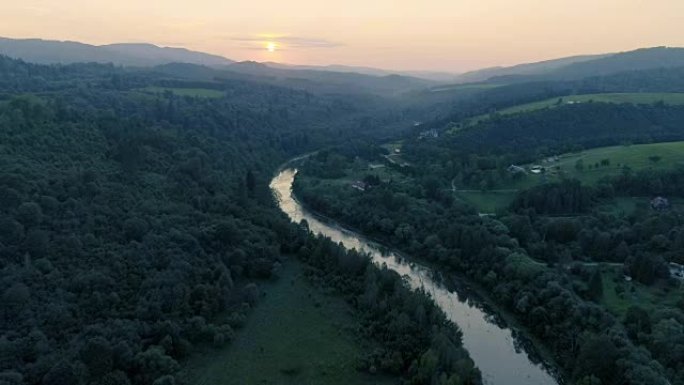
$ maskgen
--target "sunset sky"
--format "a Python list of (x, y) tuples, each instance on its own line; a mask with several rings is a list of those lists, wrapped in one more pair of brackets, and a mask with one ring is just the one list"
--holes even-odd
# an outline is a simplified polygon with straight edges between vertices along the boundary
[(288, 0), (276, 1), (254, 0), (111, 0), (1, 0), (0, 36), (18, 38), (38, 37), (47, 39), (72, 40), (95, 44), (122, 42), (146, 42), (167, 46), (178, 46), (222, 55), (235, 60), (275, 61), (298, 64), (337, 64), (360, 65), (394, 69), (461, 71), (496, 65), (506, 65), (578, 54), (612, 52), (651, 46), (684, 46), (684, 0), (405, 0)]

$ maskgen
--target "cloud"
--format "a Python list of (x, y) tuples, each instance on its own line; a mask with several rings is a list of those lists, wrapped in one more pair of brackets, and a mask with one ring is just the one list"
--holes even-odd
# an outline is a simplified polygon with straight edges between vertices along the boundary
[(253, 43), (258, 43), (260, 44), (271, 41), (279, 45), (283, 48), (295, 49), (302, 48), (333, 48), (342, 46), (344, 44), (323, 39), (294, 36), (280, 35), (267, 35), (263, 35), (236, 37), (232, 37), (231, 40), (248, 44)]

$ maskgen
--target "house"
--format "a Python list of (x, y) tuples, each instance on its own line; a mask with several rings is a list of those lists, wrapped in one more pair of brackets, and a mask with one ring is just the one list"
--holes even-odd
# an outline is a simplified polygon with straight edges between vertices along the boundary
[(530, 172), (531, 172), (534, 174), (539, 174), (543, 172), (545, 168), (539, 165), (534, 165), (530, 168)]
[(670, 204), (669, 200), (663, 197), (658, 196), (658, 197), (653, 198), (651, 201), (651, 208), (656, 211), (664, 211), (669, 209), (670, 208)]
[(421, 132), (419, 135), (419, 140), (426, 139), (431, 139), (429, 138), (435, 139), (439, 137), (439, 134), (437, 130), (435, 129), (431, 129)]
[(670, 262), (669, 265), (670, 276), (673, 278), (684, 281), (684, 265), (678, 264), (679, 263)]
[(522, 173), (526, 174), (527, 173), (526, 171), (523, 167), (511, 164), (507, 169), (507, 171), (511, 174), (517, 174)]
[(351, 183), (351, 187), (356, 189), (360, 191), (364, 191), (369, 188), (368, 184), (362, 181), (355, 181)]

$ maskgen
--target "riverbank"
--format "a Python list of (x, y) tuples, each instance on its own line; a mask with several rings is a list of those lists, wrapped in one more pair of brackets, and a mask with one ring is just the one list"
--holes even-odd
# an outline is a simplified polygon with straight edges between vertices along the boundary
[[(528, 328), (521, 324), (511, 312), (499, 306), (491, 297), (485, 288), (463, 275), (452, 271), (445, 273), (440, 270), (440, 266), (411, 256), (393, 247), (384, 246), (390, 241), (376, 238), (365, 234), (359, 229), (347, 224), (342, 224), (335, 219), (315, 211), (297, 197), (293, 190), (292, 198), (311, 215), (342, 232), (353, 234), (365, 242), (376, 247), (384, 253), (397, 256), (411, 264), (418, 263), (436, 273), (440, 275), (447, 287), (452, 288), (457, 287), (467, 290), (469, 298), (476, 297), (475, 303), (482, 304), (481, 309), (494, 319), (503, 319), (503, 327), (507, 327), (517, 334), (519, 340), (521, 336), (526, 340), (531, 342), (531, 346), (521, 341), (520, 345), (524, 347), (532, 362), (538, 361), (560, 384), (564, 384), (563, 379), (566, 375), (550, 350), (546, 348), (540, 339), (532, 335)], [(458, 294), (464, 294), (462, 290)]]
[(444, 287), (441, 280), (434, 280), (434, 269), (423, 265), (415, 259), (410, 260), (399, 253), (394, 253), (380, 244), (348, 229), (334, 222), (327, 223), (326, 218), (317, 218), (315, 213), (310, 212), (297, 201), (292, 192), (292, 186), (296, 172), (292, 170), (283, 170), (270, 184), (277, 197), (281, 208), (294, 222), (307, 221), (311, 231), (325, 235), (337, 243), (341, 243), (347, 248), (353, 248), (369, 254), (375, 264), (384, 265), (400, 274), (411, 288), (424, 290), (444, 312), (450, 320), (459, 326), (462, 332), (463, 345), (468, 351), (482, 373), (484, 383), (496, 385), (546, 385), (559, 383), (544, 367), (530, 359), (526, 353), (520, 350), (520, 339), (515, 336), (520, 332), (490, 322), (492, 317), (471, 301), (467, 301), (457, 292), (451, 291)]

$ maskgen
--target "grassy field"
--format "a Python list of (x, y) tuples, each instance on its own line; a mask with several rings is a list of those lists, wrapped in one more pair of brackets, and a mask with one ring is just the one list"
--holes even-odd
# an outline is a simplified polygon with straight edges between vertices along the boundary
[[(660, 143), (616, 146), (597, 148), (575, 153), (560, 155), (558, 161), (544, 163), (543, 159), (536, 163), (543, 166), (547, 169), (546, 178), (551, 182), (563, 176), (580, 180), (586, 184), (594, 184), (603, 177), (617, 175), (622, 172), (624, 167), (628, 167), (633, 170), (668, 170), (684, 165), (684, 142), (664, 142)], [(538, 183), (541, 177), (530, 173), (523, 184), (533, 185)], [(579, 170), (577, 164), (579, 160), (584, 166)]]
[(614, 103), (619, 104), (623, 103), (638, 104), (651, 104), (661, 101), (666, 104), (675, 105), (680, 105), (684, 104), (684, 93), (608, 93), (604, 94), (594, 94), (576, 95), (559, 98), (553, 98), (503, 109), (499, 113), (504, 115), (537, 110), (545, 108), (550, 108), (561, 105), (592, 102)]
[(470, 191), (457, 191), (457, 197), (475, 207), (482, 213), (494, 213), (498, 210), (507, 207), (512, 202), (516, 195), (516, 192), (492, 192)]
[[(540, 160), (534, 163), (546, 168), (546, 174), (533, 174), (528, 172), (523, 178), (498, 186), (497, 189), (506, 190), (506, 193), (471, 191), (464, 192), (457, 191), (458, 196), (471, 203), (481, 211), (486, 212), (492, 212), (509, 204), (516, 195), (511, 190), (524, 190), (546, 182), (556, 182), (564, 178), (579, 179), (582, 183), (590, 185), (594, 184), (604, 177), (616, 176), (623, 172), (623, 167), (628, 167), (633, 170), (669, 170), (684, 165), (684, 142), (668, 142), (662, 143), (616, 146), (597, 148), (580, 152), (560, 155), (557, 160), (550, 161)], [(580, 159), (583, 166), (580, 170), (576, 165)], [(523, 165), (528, 170), (533, 164)]]
[[(659, 284), (651, 286), (646, 286), (634, 281), (626, 282), (623, 276), (622, 267), (612, 266), (604, 266), (602, 269), (603, 294), (602, 303), (610, 312), (622, 319), (630, 306), (639, 306), (650, 312), (654, 312), (659, 308), (675, 307), (677, 302), (681, 297), (683, 291), (682, 287), (669, 289), (663, 284)], [(619, 286), (621, 290), (616, 290)]]
[[(624, 103), (639, 104), (650, 104), (662, 101), (666, 104), (673, 105), (684, 105), (684, 93), (606, 93), (602, 94), (586, 94), (552, 98), (540, 101), (523, 104), (499, 110), (496, 114), (503, 115), (508, 115), (539, 110), (546, 108), (552, 108), (563, 105), (593, 102), (613, 103), (618, 104)], [(456, 131), (461, 127), (471, 126), (490, 118), (489, 114), (479, 115), (469, 119), (465, 124), (452, 128), (451, 131)]]
[(396, 382), (389, 378), (360, 373), (355, 370), (356, 359), (365, 349), (355, 336), (354, 329), (357, 325), (350, 312), (350, 308), (342, 299), (325, 295), (310, 286), (302, 275), (301, 268), (296, 261), (289, 261), (280, 280), (265, 286), (266, 296), (262, 298), (251, 314), (244, 329), (237, 331), (235, 340), (223, 350), (210, 350), (188, 362), (181, 376), (188, 384), (205, 385), (249, 385), (280, 384), (285, 385), (328, 384), (332, 385), (361, 384), (392, 384)]
[(223, 91), (210, 89), (198, 88), (179, 88), (161, 87), (151, 86), (144, 88), (138, 90), (142, 92), (155, 94), (160, 93), (164, 93), (165, 91), (169, 91), (176, 95), (181, 96), (197, 97), (208, 98), (222, 98), (225, 94)]

